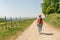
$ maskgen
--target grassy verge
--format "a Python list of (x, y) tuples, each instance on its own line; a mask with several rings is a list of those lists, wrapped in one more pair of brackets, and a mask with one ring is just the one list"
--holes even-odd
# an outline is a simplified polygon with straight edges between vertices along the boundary
[(24, 31), (35, 19), (27, 19), (25, 20), (20, 21), (20, 25), (15, 27), (16, 28), (13, 28), (9, 30), (1, 30), (0, 33), (0, 40), (11, 40), (9, 39), (14, 40), (10, 38), (13, 37), (18, 36), (17, 33), (20, 33)]
[(58, 28), (60, 28), (60, 14), (52, 13), (54, 14), (51, 14), (45, 17), (44, 20), (46, 22)]

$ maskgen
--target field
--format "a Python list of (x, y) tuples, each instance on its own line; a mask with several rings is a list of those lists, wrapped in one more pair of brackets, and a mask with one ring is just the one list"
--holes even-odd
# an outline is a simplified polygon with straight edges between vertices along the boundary
[[(10, 38), (16, 36), (14, 37), (18, 36), (17, 33), (20, 33), (24, 31), (35, 19), (34, 18), (32, 19), (20, 20), (16, 20), (11, 22), (13, 23), (9, 22), (4, 23), (6, 22), (4, 22), (0, 23), (0, 40), (10, 40)], [(13, 25), (10, 25), (11, 24)]]
[(60, 28), (60, 14), (52, 13), (54, 14), (51, 14), (45, 17), (44, 20), (46, 22), (58, 28)]

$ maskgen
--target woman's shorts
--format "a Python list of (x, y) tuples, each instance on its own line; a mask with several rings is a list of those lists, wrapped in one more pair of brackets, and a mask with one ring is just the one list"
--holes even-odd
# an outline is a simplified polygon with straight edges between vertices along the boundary
[(41, 24), (37, 24), (38, 28), (38, 32), (42, 31), (42, 25)]

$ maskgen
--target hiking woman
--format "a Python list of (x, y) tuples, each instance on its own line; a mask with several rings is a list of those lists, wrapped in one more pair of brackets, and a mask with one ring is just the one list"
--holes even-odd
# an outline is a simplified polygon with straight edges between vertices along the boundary
[(38, 30), (39, 34), (40, 34), (42, 30), (43, 20), (41, 16), (42, 15), (38, 15), (37, 22)]

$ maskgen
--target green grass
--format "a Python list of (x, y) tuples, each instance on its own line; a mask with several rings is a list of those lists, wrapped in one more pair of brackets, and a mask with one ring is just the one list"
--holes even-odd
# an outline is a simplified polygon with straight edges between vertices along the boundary
[(44, 20), (45, 22), (49, 23), (54, 26), (58, 28), (60, 28), (60, 14), (52, 13), (54, 14), (51, 14), (45, 17)]
[(15, 36), (17, 36), (17, 33), (23, 32), (35, 19), (28, 19), (26, 20), (20, 21), (20, 25), (14, 28), (12, 28), (8, 30), (0, 30), (0, 40), (10, 40), (10, 37)]

